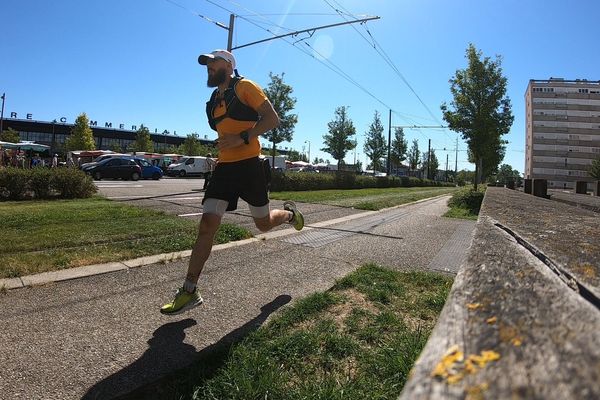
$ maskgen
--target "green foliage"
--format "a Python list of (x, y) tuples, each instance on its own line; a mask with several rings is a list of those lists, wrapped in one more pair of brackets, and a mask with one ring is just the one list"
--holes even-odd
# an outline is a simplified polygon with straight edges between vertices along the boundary
[(52, 170), (47, 168), (33, 168), (29, 177), (29, 186), (34, 195), (35, 199), (47, 199), (51, 197), (52, 189), (52, 182), (54, 174)]
[(280, 76), (269, 73), (271, 81), (268, 86), (264, 91), (272, 104), (275, 111), (279, 117), (279, 125), (263, 135), (267, 140), (273, 144), (273, 149), (279, 143), (284, 141), (291, 142), (293, 138), (294, 129), (298, 119), (298, 115), (289, 113), (294, 109), (296, 102), (296, 98), (292, 97), (293, 89), (291, 86), (283, 82), (284, 72)]
[(205, 155), (212, 151), (208, 147), (203, 145), (200, 141), (198, 133), (192, 133), (187, 136), (184, 142), (177, 149), (176, 153), (188, 156), (196, 156)]
[(466, 52), (469, 67), (457, 71), (450, 81), (453, 100), (449, 107), (445, 102), (441, 106), (444, 118), (452, 130), (460, 132), (469, 147), (470, 157), (475, 164), (478, 172), (481, 164), (483, 168), (481, 176), (485, 177), (497, 169), (498, 165), (504, 157), (506, 141), (501, 139), (502, 135), (507, 134), (514, 120), (511, 110), (510, 99), (506, 96), (507, 88), (507, 79), (503, 76), (500, 56), (494, 62), (488, 57), (482, 58), (482, 52), (477, 50), (474, 45), (470, 44)]
[(40, 168), (24, 169), (9, 167), (0, 170), (0, 200), (8, 200), (62, 198), (86, 198), (96, 193), (97, 189), (91, 178), (87, 176), (82, 172), (73, 168)]
[(219, 244), (226, 243), (233, 241), (237, 241), (250, 238), (252, 237), (252, 233), (246, 229), (242, 227), (233, 224), (223, 223), (219, 227), (215, 235), (214, 242)]
[(501, 186), (508, 185), (512, 182), (517, 186), (520, 186), (522, 182), (521, 174), (517, 170), (513, 170), (511, 166), (507, 164), (502, 164), (499, 169), (497, 174), (491, 175), (487, 179), (488, 184), (496, 185), (497, 184)]
[(11, 128), (9, 128), (0, 133), (0, 141), (8, 142), (12, 143), (16, 143), (20, 142), (20, 136), (18, 132)]
[(324, 147), (320, 149), (320, 150), (329, 154), (340, 164), (348, 152), (356, 147), (356, 142), (351, 138), (357, 133), (352, 120), (347, 115), (347, 106), (342, 106), (335, 109), (335, 118), (328, 123), (328, 133), (323, 136)]
[(86, 113), (82, 113), (77, 118), (69, 136), (65, 143), (65, 151), (82, 150), (94, 150), (96, 147), (92, 130), (89, 126), (89, 120)]
[(600, 157), (595, 160), (592, 163), (590, 170), (590, 176), (598, 180), (600, 180)]
[(385, 138), (383, 134), (384, 130), (379, 114), (376, 110), (375, 112), (373, 121), (369, 127), (369, 129), (366, 133), (366, 137), (364, 147), (364, 151), (366, 155), (371, 161), (372, 169), (378, 171), (384, 170), (384, 164), (382, 160), (387, 157), (387, 146)]
[(147, 152), (151, 153), (154, 152), (154, 144), (151, 138), (150, 134), (149, 129), (142, 124), (136, 132), (136, 136), (135, 140), (128, 148), (129, 151), (134, 152)]
[(306, 153), (301, 153), (298, 151), (291, 149), (293, 150), (289, 150), (287, 154), (286, 159), (293, 162), (294, 161), (301, 161), (308, 162), (308, 159)]
[(462, 170), (458, 172), (456, 178), (456, 182), (458, 186), (465, 186), (467, 182), (474, 182), (475, 180), (475, 171)]
[(454, 208), (461, 208), (467, 210), (472, 214), (478, 215), (484, 196), (484, 191), (477, 191), (468, 189), (470, 190), (461, 190), (455, 193), (449, 201), (447, 206)]
[(21, 169), (12, 167), (9, 167), (0, 169), (0, 200), (19, 200), (24, 197), (28, 186), (30, 170)]
[(343, 189), (382, 188), (423, 186), (454, 186), (451, 183), (439, 182), (412, 177), (397, 177), (393, 176), (385, 177), (377, 177), (362, 175), (358, 175), (353, 172), (339, 171), (332, 173), (322, 173), (288, 172), (277, 171), (272, 174), (271, 191), (275, 192), (282, 191), (305, 191), (310, 190)]
[(390, 158), (392, 163), (396, 165), (400, 165), (403, 161), (407, 159), (407, 155), (408, 145), (407, 141), (404, 135), (403, 128), (396, 127), (394, 132), (394, 136), (392, 140), (390, 152)]
[(97, 192), (97, 188), (93, 182), (92, 178), (88, 176), (83, 172), (74, 168), (54, 168), (51, 170), (54, 175), (51, 180), (52, 184), (52, 188), (58, 195), (58, 197), (66, 199), (85, 198), (90, 197)]
[(420, 151), (418, 145), (418, 141), (417, 139), (413, 139), (412, 145), (410, 149), (407, 153), (407, 158), (409, 162), (409, 167), (411, 171), (415, 171), (418, 167), (420, 163)]
[(424, 172), (427, 172), (427, 178), (432, 180), (436, 176), (439, 166), (439, 162), (436, 156), (435, 152), (432, 148), (431, 153), (431, 159), (429, 159), (429, 152), (423, 152), (421, 164), (421, 167)]

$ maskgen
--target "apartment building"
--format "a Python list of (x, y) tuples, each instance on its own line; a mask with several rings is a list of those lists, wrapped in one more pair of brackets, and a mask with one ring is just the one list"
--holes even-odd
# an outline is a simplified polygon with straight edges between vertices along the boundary
[(575, 189), (575, 181), (587, 181), (589, 190), (594, 179), (588, 173), (593, 160), (600, 158), (600, 81), (589, 81), (584, 79), (570, 80), (559, 78), (551, 78), (547, 80), (530, 80), (525, 94), (526, 106), (526, 143), (525, 178), (538, 178), (547, 179), (549, 188)]

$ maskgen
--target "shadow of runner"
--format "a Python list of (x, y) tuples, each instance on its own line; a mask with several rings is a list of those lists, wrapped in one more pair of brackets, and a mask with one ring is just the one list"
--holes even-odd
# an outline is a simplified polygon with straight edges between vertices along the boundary
[(153, 372), (157, 370), (167, 370), (177, 368), (193, 361), (197, 354), (195, 347), (183, 342), (185, 335), (184, 330), (197, 324), (196, 320), (188, 319), (165, 324), (157, 328), (148, 342), (149, 347), (139, 359), (125, 368), (101, 381), (88, 390), (82, 399), (109, 399), (124, 391), (131, 390), (138, 386), (143, 382), (152, 379)]
[(166, 324), (158, 328), (148, 342), (150, 346), (142, 356), (132, 364), (95, 385), (82, 398), (86, 400), (109, 399), (129, 400), (136, 399), (158, 399), (179, 398), (186, 393), (189, 398), (193, 387), (202, 380), (209, 379), (224, 363), (232, 345), (236, 344), (245, 336), (260, 327), (272, 313), (291, 301), (291, 295), (280, 295), (270, 302), (261, 307), (261, 313), (243, 325), (227, 334), (217, 342), (197, 352), (194, 346), (183, 343), (185, 336), (184, 330), (196, 324), (196, 320), (190, 319)]

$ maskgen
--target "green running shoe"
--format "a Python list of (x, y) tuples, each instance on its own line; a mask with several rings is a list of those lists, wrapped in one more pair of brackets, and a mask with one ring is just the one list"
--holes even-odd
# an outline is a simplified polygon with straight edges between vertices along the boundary
[(292, 212), (293, 214), (292, 221), (291, 219), (290, 224), (292, 224), (295, 229), (299, 231), (303, 229), (304, 225), (304, 217), (302, 213), (298, 210), (294, 202), (290, 201), (285, 201), (283, 204), (284, 210), (286, 210)]
[(202, 304), (203, 300), (196, 289), (193, 293), (189, 293), (182, 287), (177, 290), (175, 297), (173, 301), (162, 306), (160, 312), (167, 315), (175, 315), (183, 312)]

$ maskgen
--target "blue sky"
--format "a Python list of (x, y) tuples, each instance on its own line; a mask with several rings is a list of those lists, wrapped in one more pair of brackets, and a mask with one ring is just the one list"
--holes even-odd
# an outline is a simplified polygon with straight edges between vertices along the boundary
[[(48, 121), (65, 117), (70, 124), (82, 111), (102, 125), (107, 122), (129, 126), (143, 123), (153, 131), (176, 131), (181, 137), (194, 132), (211, 139), (216, 137), (206, 122), (204, 107), (211, 90), (206, 87), (206, 70), (196, 62), (198, 54), (227, 46), (227, 32), (197, 14), (228, 25), (230, 12), (235, 12), (234, 47), (279, 34), (345, 21), (336, 11), (382, 17), (363, 25), (343, 26), (259, 44), (234, 51), (241, 74), (266, 87), (269, 73), (284, 74), (284, 81), (293, 87), (298, 118), (293, 141), (279, 146), (307, 152), (310, 143), (311, 160), (316, 156), (333, 161), (329, 155), (320, 151), (327, 125), (333, 118), (336, 107), (347, 105), (358, 134), (357, 158), (364, 163), (363, 142), (375, 111), (380, 113), (387, 133), (389, 107), (392, 111), (392, 126), (444, 124), (439, 104), (451, 101), (448, 81), (458, 69), (466, 67), (465, 50), (470, 42), (490, 58), (500, 54), (516, 121), (505, 138), (509, 143), (504, 161), (522, 173), (524, 169), (525, 123), (524, 95), (529, 79), (561, 78), (600, 80), (600, 54), (598, 50), (600, 3), (594, 0), (563, 1), (419, 0), (279, 0), (275, 1), (159, 0), (2, 0), (0, 7), (2, 18), (0, 77), (0, 92), (6, 92), (5, 118), (16, 112), (19, 119), (30, 113), (35, 120)], [(422, 151), (430, 138), (442, 168), (448, 155), (450, 168), (454, 167), (457, 134), (445, 129), (404, 129), (408, 140), (418, 139)], [(458, 140), (458, 169), (475, 169), (467, 160), (465, 142)], [(374, 48), (373, 37), (378, 50), (389, 57), (391, 67)], [(345, 160), (354, 162), (354, 151)]]

